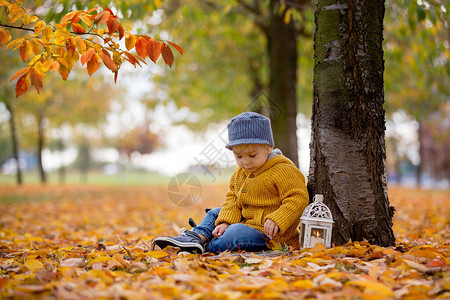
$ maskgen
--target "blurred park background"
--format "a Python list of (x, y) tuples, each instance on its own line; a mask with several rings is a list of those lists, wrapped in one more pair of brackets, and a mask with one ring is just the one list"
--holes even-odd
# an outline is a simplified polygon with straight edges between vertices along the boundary
[[(184, 49), (184, 56), (178, 55), (172, 68), (161, 63), (145, 65), (141, 68), (122, 67), (116, 85), (110, 72), (98, 72), (90, 78), (84, 69), (72, 71), (68, 81), (62, 81), (57, 73), (46, 77), (43, 91), (39, 95), (34, 89), (16, 100), (11, 76), (24, 66), (17, 54), (8, 50), (0, 52), (0, 184), (17, 184), (19, 168), (22, 183), (151, 184), (167, 184), (172, 176), (181, 172), (196, 173), (204, 184), (226, 182), (235, 165), (231, 154), (225, 147), (227, 121), (237, 114), (268, 101), (268, 59), (266, 39), (259, 27), (262, 15), (246, 6), (244, 1), (171, 0), (159, 1), (96, 1), (87, 4), (83, 1), (52, 1), (40, 0), (35, 11), (49, 20), (57, 20), (77, 5), (106, 5), (132, 25), (135, 31), (175, 42)], [(388, 182), (405, 186), (441, 189), (450, 189), (450, 75), (449, 59), (450, 49), (448, 15), (449, 4), (444, 1), (386, 0), (384, 33), (387, 166)], [(288, 17), (295, 19), (301, 31), (298, 38), (298, 103), (297, 126), (300, 170), (307, 176), (309, 165), (310, 122), (312, 104), (314, 13), (315, 1), (303, 1), (302, 8)], [(19, 162), (14, 159), (14, 150), (18, 152)], [(14, 149), (13, 140), (19, 147)]]

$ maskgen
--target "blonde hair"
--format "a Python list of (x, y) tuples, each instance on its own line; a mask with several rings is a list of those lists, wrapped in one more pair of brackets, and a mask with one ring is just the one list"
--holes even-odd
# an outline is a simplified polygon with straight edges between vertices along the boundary
[(268, 150), (269, 149), (273, 149), (273, 147), (267, 144), (240, 144), (231, 147), (231, 150), (236, 153), (241, 153), (245, 152), (250, 151), (250, 148), (256, 146), (266, 146)]

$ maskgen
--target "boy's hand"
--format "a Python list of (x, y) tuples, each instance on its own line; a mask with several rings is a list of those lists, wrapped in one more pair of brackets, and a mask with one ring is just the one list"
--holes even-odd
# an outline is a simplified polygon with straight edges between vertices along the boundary
[(276, 237), (275, 236), (279, 230), (279, 228), (276, 224), (275, 222), (270, 219), (267, 219), (264, 225), (264, 231), (265, 235), (266, 235), (270, 238)]
[(214, 228), (212, 234), (215, 238), (219, 238), (229, 226), (229, 224), (227, 223), (222, 223), (220, 224)]

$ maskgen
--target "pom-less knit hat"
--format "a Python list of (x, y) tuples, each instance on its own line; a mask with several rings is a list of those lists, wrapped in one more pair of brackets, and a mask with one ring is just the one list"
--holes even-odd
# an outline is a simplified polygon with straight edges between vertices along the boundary
[(242, 144), (266, 144), (274, 147), (274, 142), (269, 118), (257, 113), (251, 112), (245, 112), (231, 119), (227, 127), (228, 131), (229, 143), (225, 147), (229, 149), (234, 146)]

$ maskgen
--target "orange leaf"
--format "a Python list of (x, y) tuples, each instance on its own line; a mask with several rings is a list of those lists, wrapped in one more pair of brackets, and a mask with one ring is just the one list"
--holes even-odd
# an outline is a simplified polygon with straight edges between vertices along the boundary
[(106, 23), (106, 24), (108, 28), (110, 36), (111, 35), (118, 30), (119, 26), (119, 24), (118, 20), (114, 18), (109, 18)]
[(183, 49), (179, 46), (176, 44), (169, 41), (165, 41), (167, 42), (171, 45), (177, 50), (178, 50), (180, 54), (183, 54)]
[(139, 62), (133, 55), (128, 52), (124, 52), (126, 56), (125, 59), (135, 66), (136, 66), (136, 62), (139, 66), (141, 66), (139, 63)]
[(58, 61), (54, 61), (51, 65), (50, 67), (50, 71), (54, 71), (59, 69), (60, 65)]
[(80, 61), (83, 66), (86, 62), (87, 62), (91, 61), (95, 53), (95, 49), (93, 48), (91, 48), (85, 52), (81, 55), (81, 57)]
[(87, 64), (87, 69), (88, 73), (90, 76), (94, 73), (96, 72), (100, 65), (100, 63), (97, 58), (90, 60)]
[(161, 54), (161, 42), (157, 41), (157, 40), (152, 38), (152, 39), (149, 40), (147, 44), (147, 52), (150, 59), (155, 63)]
[(9, 32), (9, 31), (1, 29), (0, 30), (0, 47), (1, 47), (5, 44), (9, 42), (11, 38), (11, 36)]
[(17, 98), (22, 95), (28, 90), (30, 83), (28, 74), (25, 74), (19, 78), (17, 82), (15, 92), (16, 90), (16, 98)]
[(145, 59), (145, 58), (147, 55), (147, 39), (144, 37), (139, 37), (139, 38), (136, 42), (135, 47), (137, 54), (141, 57)]
[(43, 75), (34, 68), (32, 68), (30, 72), (30, 76), (31, 84), (34, 88), (35, 87), (39, 94), (42, 89), (43, 85)]
[(71, 20), (80, 13), (78, 12), (80, 11), (72, 11), (68, 13), (62, 18), (62, 19), (61, 23), (67, 23)]
[(25, 40), (22, 44), (22, 45), (19, 50), (20, 55), (24, 63), (25, 62), (30, 58), (30, 57), (32, 53), (32, 48), (29, 41), (27, 40)]
[(84, 33), (86, 32), (84, 28), (79, 24), (77, 23), (73, 23), (72, 25), (71, 23), (72, 29), (73, 31), (78, 34), (80, 33)]
[(106, 11), (102, 11), (100, 12), (94, 16), (94, 22), (99, 25), (106, 22), (110, 17), (110, 12)]
[(165, 63), (171, 67), (173, 63), (174, 59), (174, 57), (171, 49), (167, 45), (163, 44), (163, 46), (161, 50), (163, 59), (164, 59)]
[(109, 68), (112, 72), (116, 72), (117, 70), (117, 66), (111, 58), (110, 56), (103, 53), (100, 53), (100, 57), (107, 68)]
[(67, 80), (69, 73), (68, 69), (62, 64), (60, 62), (60, 68), (59, 66), (58, 71), (60, 75), (63, 80)]
[(11, 81), (24, 74), (25, 73), (27, 73), (29, 71), (30, 67), (26, 67), (22, 69), (15, 74), (11, 79)]

